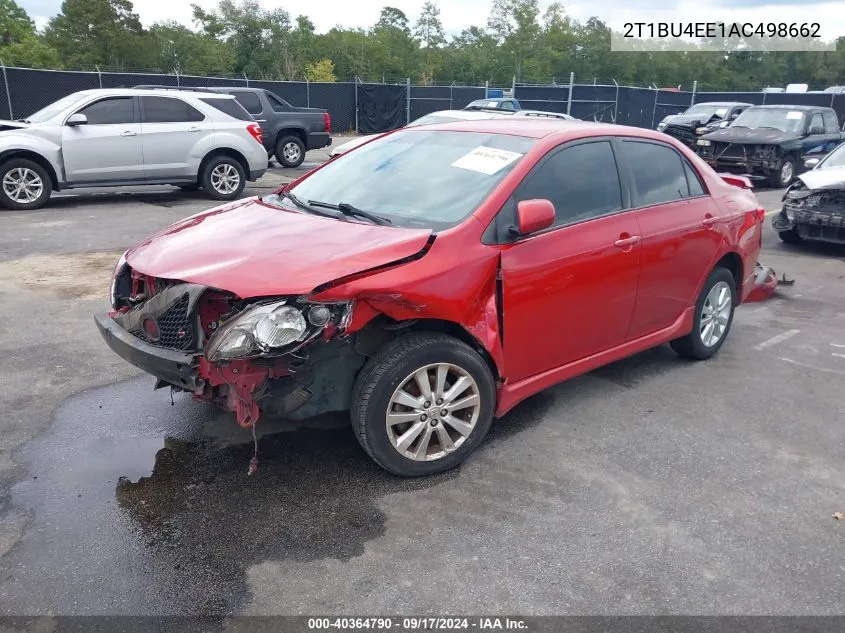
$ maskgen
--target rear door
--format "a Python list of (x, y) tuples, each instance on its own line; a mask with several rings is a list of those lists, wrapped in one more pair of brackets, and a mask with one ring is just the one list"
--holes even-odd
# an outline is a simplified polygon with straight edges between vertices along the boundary
[(191, 178), (197, 175), (198, 163), (201, 157), (194, 155), (194, 149), (205, 135), (214, 133), (213, 123), (201, 112), (185, 101), (177, 97), (151, 96), (140, 96), (142, 144), (144, 160), (144, 177), (148, 180), (158, 180), (170, 178)]
[(626, 139), (619, 139), (616, 145), (624, 173), (630, 184), (634, 214), (642, 236), (639, 286), (628, 339), (633, 340), (673, 325), (696, 300), (698, 287), (720, 248), (723, 231), (727, 231), (730, 215), (720, 211), (706, 191), (695, 169), (675, 148), (657, 141)]
[(101, 182), (139, 180), (143, 178), (143, 160), (136, 98), (129, 96), (117, 96), (100, 99), (79, 109), (75, 113), (84, 114), (88, 120), (87, 124), (75, 126), (64, 125), (62, 129), (62, 149), (66, 178), (69, 183)]
[(831, 135), (826, 133), (823, 116), (821, 112), (815, 112), (808, 116), (807, 127), (807, 132), (802, 141), (802, 148), (804, 156), (809, 157), (816, 156), (821, 157), (829, 151), (828, 146), (832, 139)]
[(509, 380), (516, 381), (575, 361), (622, 344), (629, 328), (635, 300), (640, 258), (638, 228), (634, 215), (627, 210), (611, 143), (608, 138), (570, 143), (552, 152), (539, 162), (517, 189), (497, 218), (498, 227), (514, 226), (518, 201), (539, 198), (550, 199), (556, 207), (556, 225), (544, 232), (512, 240), (503, 229), (498, 231), (498, 240), (504, 243), (501, 252), (501, 269), (503, 292), (503, 338), (506, 370)]

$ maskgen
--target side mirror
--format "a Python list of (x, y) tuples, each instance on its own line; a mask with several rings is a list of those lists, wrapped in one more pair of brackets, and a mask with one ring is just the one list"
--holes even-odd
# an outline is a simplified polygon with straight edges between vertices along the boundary
[(821, 159), (817, 158), (809, 158), (804, 161), (804, 167), (807, 169), (812, 169), (819, 163)]
[(739, 113), (736, 113), (736, 112), (729, 115), (728, 120), (731, 121), (735, 120), (739, 115)]
[(553, 225), (555, 220), (555, 209), (553, 203), (546, 199), (533, 199), (529, 200), (520, 201), (517, 206), (517, 228), (519, 235), (526, 235), (540, 231)]
[(87, 116), (83, 114), (79, 113), (75, 113), (69, 116), (67, 120), (67, 125), (73, 127), (81, 125), (86, 125), (88, 122)]

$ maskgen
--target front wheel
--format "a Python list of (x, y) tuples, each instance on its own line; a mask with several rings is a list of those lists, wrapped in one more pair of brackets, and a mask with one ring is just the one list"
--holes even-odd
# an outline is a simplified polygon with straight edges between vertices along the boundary
[(736, 283), (731, 272), (725, 268), (719, 267), (711, 273), (704, 285), (695, 306), (693, 330), (689, 335), (670, 342), (671, 347), (681, 356), (695, 360), (703, 360), (711, 357), (719, 350), (729, 334), (735, 306)]
[(772, 174), (770, 178), (772, 185), (779, 188), (788, 187), (794, 179), (795, 175), (795, 161), (793, 156), (786, 156), (782, 162), (780, 169)]
[(448, 470), (463, 462), (481, 443), (492, 425), (496, 396), (495, 383), (489, 367), (476, 351), (464, 343), (445, 334), (420, 332), (409, 334), (393, 340), (368, 361), (356, 381), (351, 410), (354, 431), (361, 445), (372, 459), (384, 469), (396, 475), (409, 477), (430, 475)]
[(11, 159), (3, 164), (0, 168), (0, 203), (8, 209), (19, 210), (28, 210), (42, 207), (48, 200), (52, 192), (52, 182), (47, 172), (41, 165), (26, 159)]
[(791, 244), (797, 244), (803, 241), (801, 237), (796, 228), (786, 230), (778, 232), (778, 236), (784, 243)]
[(219, 200), (232, 200), (238, 197), (244, 189), (246, 182), (244, 169), (237, 160), (228, 156), (217, 156), (207, 162), (200, 176), (203, 190), (213, 198)]

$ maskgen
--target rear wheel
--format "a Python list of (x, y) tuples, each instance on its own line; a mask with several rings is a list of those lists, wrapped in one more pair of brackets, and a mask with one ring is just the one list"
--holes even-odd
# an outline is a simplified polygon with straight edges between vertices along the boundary
[(784, 243), (793, 244), (797, 244), (803, 241), (796, 228), (794, 228), (787, 230), (778, 232), (778, 236)]
[(21, 210), (27, 210), (39, 208), (46, 203), (52, 192), (52, 182), (47, 172), (41, 165), (26, 159), (11, 159), (3, 164), (0, 168), (0, 203), (8, 209)]
[(492, 424), (496, 396), (494, 379), (485, 361), (465, 343), (444, 334), (423, 332), (409, 334), (393, 340), (368, 361), (356, 381), (351, 410), (354, 432), (362, 446), (374, 461), (387, 471), (400, 476), (425, 476), (445, 471), (464, 461), (482, 442)]
[(696, 360), (703, 360), (711, 357), (718, 351), (728, 336), (732, 322), (735, 305), (736, 284), (732, 273), (725, 268), (719, 267), (714, 270), (707, 279), (696, 303), (693, 330), (689, 335), (670, 342), (671, 347), (681, 356)]
[(300, 166), (304, 160), (305, 156), (305, 147), (301, 139), (293, 135), (281, 137), (277, 142), (275, 150), (275, 155), (276, 159), (282, 167), (293, 168)]
[(228, 156), (218, 156), (209, 160), (204, 167), (200, 178), (204, 191), (217, 200), (231, 200), (237, 198), (242, 192), (246, 183), (244, 169), (236, 159)]

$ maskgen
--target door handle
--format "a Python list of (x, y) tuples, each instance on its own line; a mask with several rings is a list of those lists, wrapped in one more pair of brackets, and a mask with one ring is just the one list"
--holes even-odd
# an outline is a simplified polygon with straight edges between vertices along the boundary
[(614, 244), (616, 247), (623, 248), (634, 245), (640, 241), (640, 236), (628, 236), (630, 237), (617, 239)]
[(121, 133), (121, 136), (125, 137), (129, 137), (136, 136), (137, 133), (134, 131), (128, 130)]
[(200, 130), (200, 128), (196, 126), (193, 126), (188, 129), (189, 132), (199, 132)]
[(711, 227), (715, 225), (718, 221), (718, 218), (710, 216), (709, 217), (705, 217), (702, 221), (702, 225), (705, 227)]

